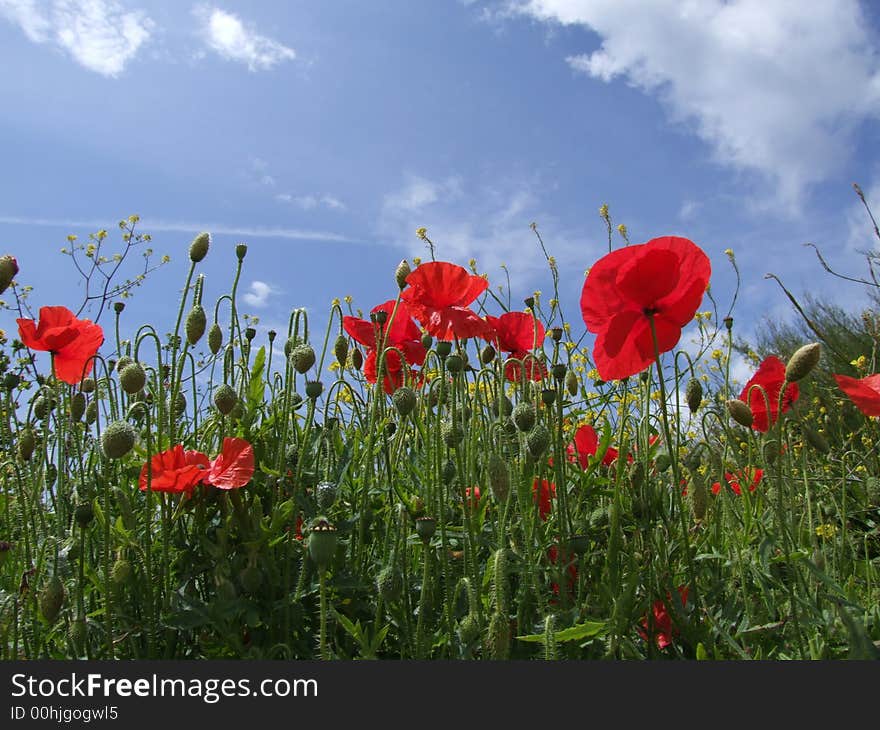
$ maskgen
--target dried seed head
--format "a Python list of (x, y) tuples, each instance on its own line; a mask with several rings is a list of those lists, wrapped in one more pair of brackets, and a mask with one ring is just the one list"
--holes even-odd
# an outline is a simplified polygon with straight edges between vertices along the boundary
[(796, 382), (802, 379), (811, 372), (819, 361), (821, 354), (821, 343), (815, 342), (810, 344), (803, 346), (794, 353), (788, 362), (785, 373), (785, 377), (788, 382)]
[(416, 519), (415, 526), (416, 532), (425, 544), (429, 542), (435, 533), (436, 529), (436, 519), (429, 516), (423, 516)]

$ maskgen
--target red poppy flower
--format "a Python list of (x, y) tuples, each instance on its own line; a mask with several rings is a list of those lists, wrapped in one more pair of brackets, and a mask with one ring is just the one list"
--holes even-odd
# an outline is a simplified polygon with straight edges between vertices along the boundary
[[(151, 460), (152, 470), (150, 485), (152, 491), (175, 493), (191, 493), (195, 486), (203, 481), (211, 465), (207, 456), (199, 451), (185, 451), (182, 445), (178, 444), (170, 449), (153, 455)], [(148, 464), (144, 464), (140, 472), (139, 485), (141, 491), (147, 491)]]
[(304, 523), (303, 519), (302, 514), (299, 514), (296, 521), (294, 538), (300, 541), (304, 540), (302, 529)]
[(848, 396), (864, 415), (869, 417), (880, 416), (880, 374), (871, 375), (861, 379), (854, 378), (844, 375), (835, 374), (834, 376), (841, 390)]
[(381, 311), (387, 313), (387, 319), (381, 326), (371, 321), (349, 316), (343, 317), (343, 327), (350, 336), (369, 350), (363, 366), (363, 372), (368, 382), (375, 384), (378, 380), (378, 363), (377, 332), (381, 332), (381, 340), (385, 348), (393, 347), (403, 352), (405, 364), (396, 350), (388, 350), (385, 354), (384, 362), (386, 373), (383, 384), (386, 393), (390, 394), (403, 385), (405, 380), (405, 366), (423, 365), (426, 353), (421, 341), (421, 332), (411, 317), (409, 307), (403, 302), (398, 303), (395, 313), (395, 300), (390, 300), (373, 308), (371, 314)]
[(680, 338), (682, 329), (692, 320), (701, 302), (711, 276), (711, 264), (705, 253), (691, 241), (685, 238), (667, 236), (613, 251), (598, 261), (589, 272), (582, 291), (581, 311), (588, 330), (596, 334), (593, 357), (601, 378), (605, 380), (621, 379), (644, 371), (655, 360), (655, 350), (650, 323), (653, 316), (659, 354), (674, 349)]
[[(598, 434), (592, 426), (586, 424), (580, 426), (575, 433), (574, 441), (567, 446), (567, 452), (571, 462), (577, 461), (583, 470), (588, 468), (589, 458), (597, 453), (599, 441)], [(602, 462), (603, 466), (610, 466), (618, 457), (618, 450), (610, 446), (603, 456)], [(629, 462), (633, 462), (633, 457), (628, 455)]]
[(249, 442), (240, 438), (225, 437), (221, 453), (211, 462), (209, 470), (205, 476), (205, 482), (217, 488), (227, 490), (244, 486), (250, 482), (255, 470), (255, 460), (253, 448)]
[[(749, 405), (753, 415), (753, 421), (752, 428), (761, 432), (767, 432), (772, 424), (778, 419), (780, 393), (785, 382), (785, 374), (786, 366), (778, 357), (771, 355), (764, 359), (755, 373), (748, 382), (740, 395), (740, 399)], [(787, 412), (799, 396), (799, 389), (797, 383), (789, 383), (784, 394), (782, 404), (782, 413)]]
[(32, 350), (52, 352), (53, 356), (55, 376), (67, 384), (75, 385), (91, 372), (93, 363), (92, 357), (96, 354), (104, 339), (103, 331), (101, 327), (87, 319), (80, 320), (69, 310), (62, 306), (47, 306), (40, 309), (39, 325), (31, 319), (17, 319), (21, 342)]
[[(657, 599), (652, 606), (653, 620), (653, 631), (658, 649), (663, 649), (672, 644), (674, 636), (678, 634), (678, 629), (674, 625), (666, 603), (672, 600), (671, 595), (667, 593), (667, 602)], [(681, 601), (682, 608), (686, 607), (689, 590), (688, 586), (679, 586), (677, 590)], [(638, 631), (640, 636), (647, 641), (648, 620), (646, 616), (642, 621), (641, 627)]]
[(509, 312), (498, 317), (486, 316), (486, 320), (494, 330), (494, 336), (487, 338), (502, 352), (509, 353), (510, 357), (505, 364), (505, 376), (507, 380), (515, 382), (521, 380), (524, 367), (528, 379), (538, 381), (546, 377), (547, 369), (532, 351), (541, 345), (545, 336), (545, 328), (532, 314), (521, 312)]
[(542, 521), (545, 521), (549, 515), (551, 510), (552, 502), (556, 495), (556, 485), (545, 479), (540, 479), (535, 478), (533, 485), (533, 500), (538, 506), (539, 515)]
[(420, 265), (406, 278), (408, 288), (402, 292), (401, 297), (409, 306), (413, 316), (423, 325), (429, 334), (438, 339), (450, 341), (456, 338), (482, 337), (489, 340), (493, 334), (492, 326), (468, 308), (488, 287), (488, 281), (482, 277), (470, 274), (462, 267), (446, 262), (429, 262)]
[(473, 488), (469, 487), (465, 489), (465, 495), (466, 499), (470, 501), (471, 508), (476, 508), (478, 505), (482, 497), (480, 487), (475, 485)]
[[(749, 483), (749, 491), (754, 492), (761, 481), (763, 476), (763, 470), (759, 468), (754, 469), (748, 468), (744, 470), (739, 470), (735, 473), (725, 472), (725, 479), (734, 493), (740, 496), (742, 492), (741, 483)], [(721, 484), (718, 482), (714, 482), (711, 489), (714, 495), (718, 495), (721, 490)]]

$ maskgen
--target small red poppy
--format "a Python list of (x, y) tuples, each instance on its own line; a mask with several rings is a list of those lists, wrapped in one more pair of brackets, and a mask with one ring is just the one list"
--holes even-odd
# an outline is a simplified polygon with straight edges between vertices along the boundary
[(33, 350), (52, 352), (53, 357), (55, 376), (64, 382), (73, 385), (78, 383), (92, 371), (93, 359), (104, 340), (103, 329), (87, 319), (77, 319), (70, 310), (62, 306), (47, 306), (40, 309), (39, 324), (30, 319), (17, 319), (20, 338), (23, 344)]
[(505, 364), (505, 376), (509, 381), (516, 382), (522, 379), (523, 368), (528, 379), (538, 381), (546, 377), (547, 371), (544, 365), (533, 352), (543, 341), (546, 333), (544, 327), (533, 314), (522, 312), (509, 312), (498, 317), (486, 316), (486, 320), (494, 330), (494, 335), (488, 339), (502, 352), (509, 353), (510, 357)]
[(465, 489), (465, 498), (469, 501), (472, 508), (476, 508), (479, 504), (482, 497), (480, 487), (475, 485), (473, 488), (469, 487)]
[(539, 515), (542, 521), (545, 521), (551, 512), (552, 502), (556, 495), (556, 485), (545, 479), (541, 479), (535, 478), (533, 485), (533, 500), (538, 506)]
[[(673, 623), (667, 604), (673, 599), (667, 592), (667, 602), (658, 599), (652, 605), (653, 623), (653, 631), (658, 649), (663, 649), (672, 644), (674, 636), (679, 633), (677, 628)], [(682, 608), (686, 608), (689, 586), (679, 586), (677, 590), (681, 601)], [(643, 620), (638, 632), (644, 640), (648, 641), (648, 621), (647, 616)]]
[(880, 374), (875, 374), (859, 379), (843, 375), (835, 374), (834, 376), (841, 390), (846, 394), (865, 416), (870, 417), (880, 416)]
[[(748, 404), (753, 414), (753, 421), (752, 428), (761, 432), (767, 432), (772, 424), (778, 419), (780, 393), (785, 382), (785, 374), (786, 366), (778, 357), (771, 355), (764, 359), (755, 373), (747, 383), (740, 395), (740, 400)], [(788, 383), (782, 401), (782, 413), (787, 412), (799, 396), (798, 383)]]
[(469, 274), (464, 268), (448, 262), (429, 262), (420, 265), (406, 278), (408, 288), (402, 292), (401, 297), (409, 306), (413, 316), (420, 322), (430, 335), (440, 340), (450, 341), (456, 338), (463, 339), (473, 337), (491, 338), (493, 334), (492, 326), (468, 308), (488, 287), (488, 281), (482, 277)]
[[(573, 593), (578, 575), (578, 571), (572, 556), (563, 552), (563, 558), (567, 561), (568, 583), (567, 587), (569, 594)], [(551, 563), (556, 565), (560, 554), (559, 548), (555, 545), (551, 545), (548, 549), (548, 558)], [(551, 588), (554, 595), (559, 595), (559, 585), (556, 583), (552, 583)]]
[(381, 332), (381, 340), (385, 348), (393, 347), (403, 352), (405, 363), (401, 360), (400, 354), (395, 350), (386, 350), (384, 361), (386, 374), (383, 383), (386, 393), (390, 394), (403, 385), (405, 378), (405, 366), (423, 365), (426, 353), (419, 329), (411, 317), (409, 307), (403, 302), (398, 303), (395, 312), (395, 300), (390, 300), (373, 308), (370, 313), (385, 312), (388, 318), (381, 326), (371, 321), (349, 316), (343, 317), (343, 328), (354, 339), (367, 348), (368, 354), (363, 366), (363, 372), (368, 382), (375, 384), (378, 380), (378, 363), (377, 332)]
[[(170, 449), (153, 455), (151, 461), (152, 473), (150, 477), (150, 487), (152, 491), (190, 494), (197, 484), (203, 481), (211, 465), (207, 456), (200, 451), (185, 451), (182, 445), (178, 444)], [(139, 479), (139, 487), (141, 491), (147, 491), (148, 471), (148, 464), (143, 464)]]
[[(725, 479), (733, 492), (737, 495), (742, 495), (741, 483), (749, 483), (749, 492), (754, 492), (761, 481), (763, 476), (763, 469), (757, 468), (755, 469), (747, 468), (743, 470), (737, 470), (735, 473), (725, 472)], [(721, 486), (720, 482), (714, 482), (711, 488), (713, 494), (718, 495), (721, 490)]]
[(651, 317), (656, 331), (658, 353), (662, 354), (674, 348), (680, 339), (682, 328), (692, 320), (701, 302), (711, 276), (711, 264), (705, 253), (688, 238), (666, 236), (611, 252), (598, 261), (591, 269), (584, 284), (580, 303), (583, 317), (589, 331), (597, 335), (592, 355), (602, 380), (622, 379), (645, 370), (655, 360), (655, 349), (651, 326)]

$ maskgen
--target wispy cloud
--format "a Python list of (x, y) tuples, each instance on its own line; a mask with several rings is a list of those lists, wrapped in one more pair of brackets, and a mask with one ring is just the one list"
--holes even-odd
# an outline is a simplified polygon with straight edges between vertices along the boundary
[(49, 2), (37, 2), (33, 0), (0, 0), (0, 16), (17, 25), (33, 43), (52, 44), (66, 52), (84, 68), (111, 78), (119, 76), (151, 36), (156, 24), (141, 10), (129, 10), (118, 0), (53, 0)]
[(599, 49), (566, 58), (572, 69), (606, 83), (618, 78), (664, 102), (672, 120), (692, 125), (697, 135), (709, 144), (717, 161), (734, 168), (758, 173), (765, 183), (765, 206), (782, 204), (791, 214), (799, 211), (806, 188), (840, 171), (851, 153), (856, 126), (880, 115), (880, 57), (873, 45), (859, 0), (812, 0), (808, 3), (755, 0), (705, 0), (698, 3), (669, 0), (508, 0), (504, 8), (550, 24), (579, 25), (599, 35)]
[(312, 210), (319, 207), (331, 210), (341, 211), (346, 209), (346, 205), (340, 200), (333, 196), (325, 194), (322, 195), (310, 194), (298, 196), (288, 193), (281, 193), (274, 196), (278, 202), (292, 204), (297, 206), (303, 210)]
[(235, 14), (206, 5), (199, 5), (193, 11), (200, 24), (200, 34), (207, 47), (225, 59), (246, 64), (250, 71), (268, 70), (282, 62), (295, 59), (297, 55), (293, 49), (258, 33), (253, 28), (248, 26)]
[(249, 291), (243, 295), (243, 300), (249, 305), (255, 308), (263, 308), (267, 306), (268, 300), (272, 294), (277, 293), (276, 289), (266, 282), (255, 280), (250, 283)]
[[(213, 234), (261, 238), (272, 238), (326, 242), (351, 243), (362, 243), (362, 241), (332, 232), (307, 230), (283, 227), (240, 226), (201, 222), (168, 221), (157, 219), (141, 218), (140, 228), (146, 231), (196, 232), (207, 231)], [(95, 230), (112, 227), (114, 223), (108, 219), (54, 219), (31, 217), (0, 215), (0, 224), (76, 228), (84, 228)]]

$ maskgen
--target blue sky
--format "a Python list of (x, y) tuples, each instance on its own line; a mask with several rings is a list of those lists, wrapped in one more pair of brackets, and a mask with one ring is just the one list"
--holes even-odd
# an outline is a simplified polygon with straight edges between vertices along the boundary
[(530, 225), (534, 221), (562, 271), (562, 305), (576, 333), (584, 328), (576, 308), (585, 270), (608, 248), (598, 206), (608, 203), (615, 224), (626, 223), (633, 244), (666, 234), (689, 236), (713, 261), (712, 289), (721, 307), (730, 302), (734, 277), (722, 251), (733, 248), (744, 278), (735, 317), (746, 331), (762, 316), (788, 317), (791, 311), (780, 289), (763, 275), (775, 271), (793, 291), (827, 294), (858, 307), (864, 292), (827, 276), (804, 243), (815, 242), (833, 264), (850, 274), (866, 271), (857, 251), (874, 244), (869, 223), (850, 185), (858, 181), (880, 214), (880, 170), (876, 156), (880, 94), (877, 8), (854, 0), (689, 2), (610, 0), (355, 0), (188, 3), (141, 0), (0, 0), (0, 251), (18, 257), (21, 283), (34, 285), (31, 304), (78, 304), (82, 295), (69, 262), (58, 253), (70, 232), (81, 239), (102, 226), (118, 237), (117, 221), (136, 212), (157, 251), (173, 260), (137, 291), (126, 314), (131, 327), (150, 320), (162, 331), (173, 327), (173, 302), (185, 278), (188, 242), (202, 229), (212, 232), (212, 250), (204, 264), (206, 305), (229, 289), (236, 242), (248, 242), (240, 308), (260, 318), (260, 327), (284, 331), (291, 308), (305, 306), (321, 323), (333, 298), (351, 294), (364, 311), (396, 294), (393, 271), (401, 258), (428, 254), (414, 230), (425, 225), (440, 258), (465, 265), (472, 256), (495, 288), (510, 273), (514, 307), (536, 288), (549, 295), (550, 278)]

